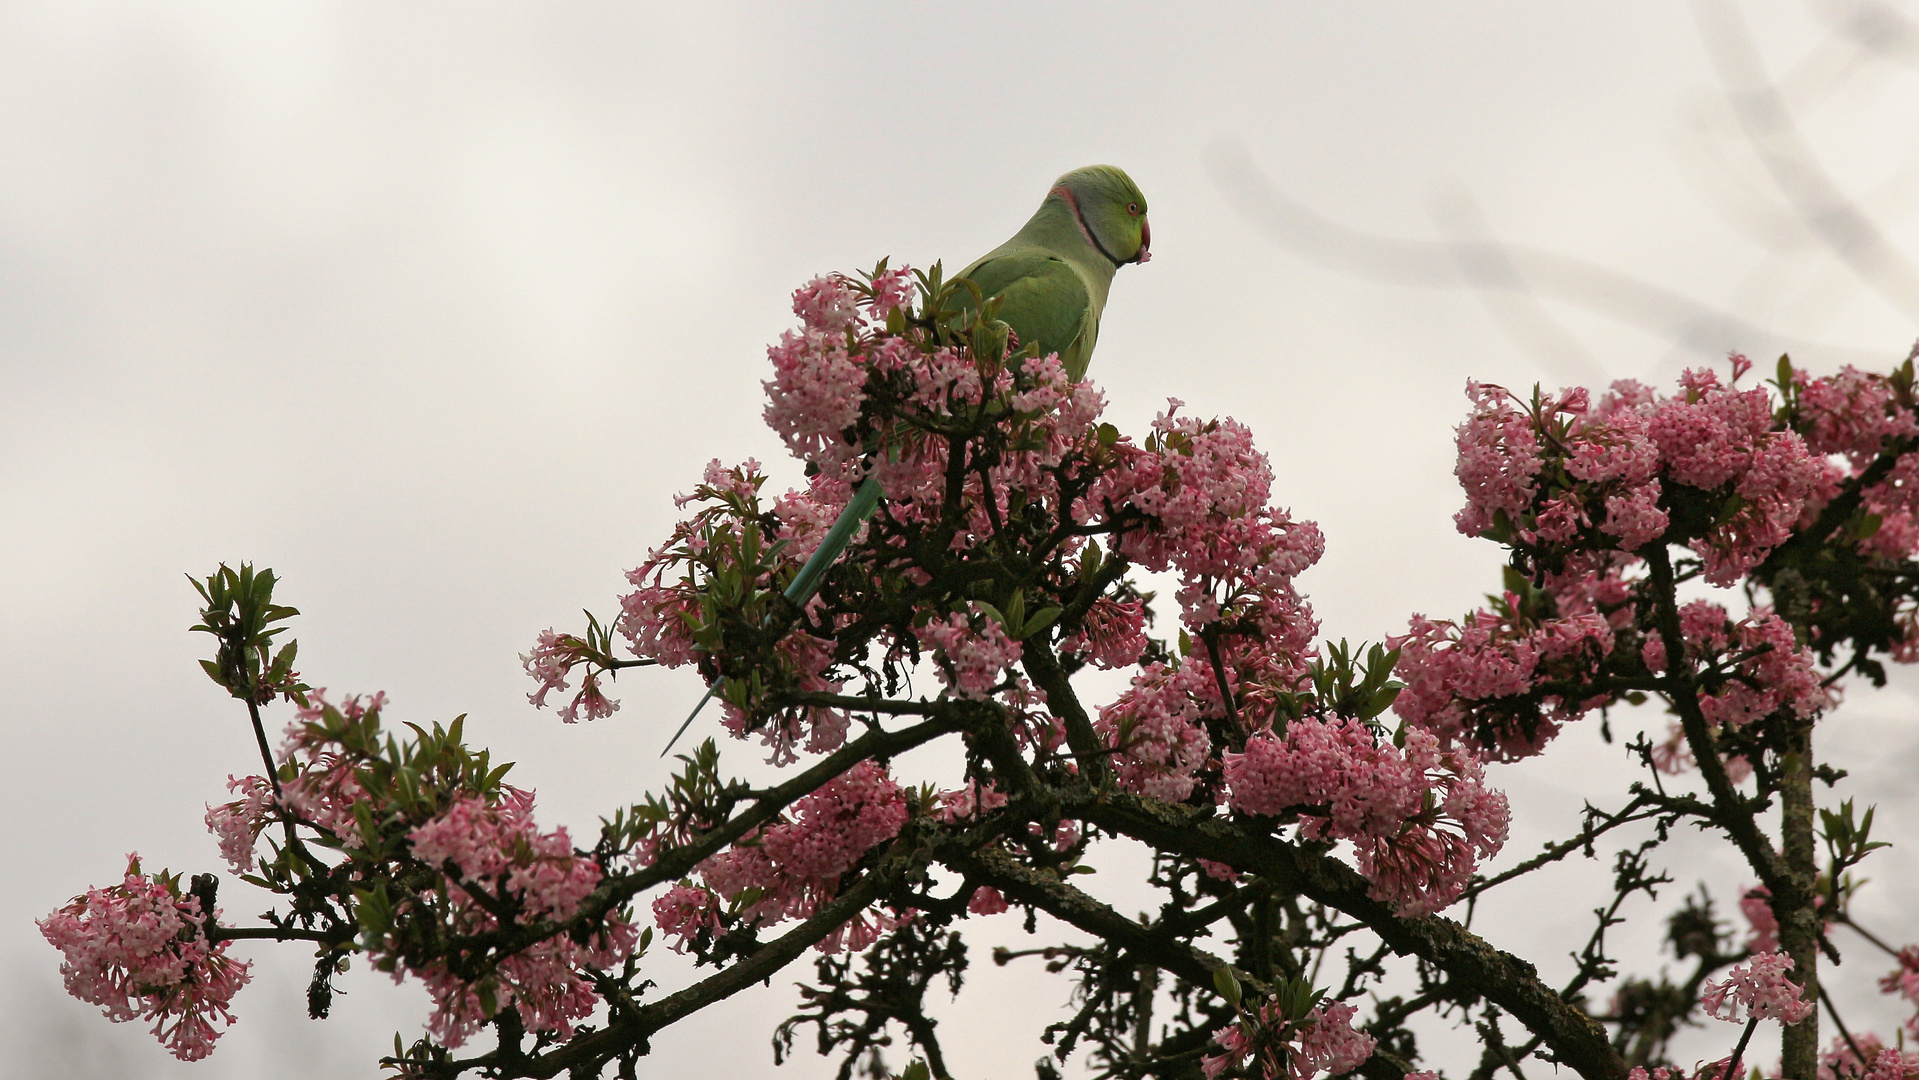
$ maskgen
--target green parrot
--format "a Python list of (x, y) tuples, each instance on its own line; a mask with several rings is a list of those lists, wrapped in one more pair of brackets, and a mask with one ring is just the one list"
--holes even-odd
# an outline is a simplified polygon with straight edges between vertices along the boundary
[(1038, 342), (1040, 354), (1058, 353), (1069, 378), (1082, 381), (1097, 340), (1100, 319), (1115, 272), (1122, 264), (1147, 262), (1150, 257), (1146, 200), (1129, 176), (1115, 166), (1093, 165), (1061, 175), (1031, 219), (1013, 237), (966, 268), (956, 278), (974, 281), (985, 299), (999, 298), (998, 318), (1010, 326), (1022, 344)]
[[(1057, 352), (1070, 379), (1082, 381), (1097, 340), (1099, 324), (1114, 274), (1120, 265), (1150, 260), (1146, 199), (1128, 175), (1116, 166), (1096, 165), (1070, 171), (1057, 180), (1035, 214), (1013, 237), (966, 268), (955, 280), (966, 279), (978, 285), (982, 300), (1000, 300), (997, 318), (1009, 326), (1021, 345), (1037, 342), (1041, 356)], [(826, 572), (882, 498), (880, 486), (869, 475), (783, 594), (801, 607), (815, 594)], [(713, 684), (661, 753), (665, 755), (726, 681), (723, 676)], [(963, 306), (971, 307), (971, 292), (961, 292)]]

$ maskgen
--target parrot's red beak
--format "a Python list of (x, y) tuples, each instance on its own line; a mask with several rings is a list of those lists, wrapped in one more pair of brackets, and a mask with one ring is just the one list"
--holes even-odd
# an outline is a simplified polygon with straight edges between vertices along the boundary
[(1132, 262), (1142, 264), (1150, 260), (1150, 228), (1148, 222), (1142, 218), (1141, 223), (1141, 242), (1137, 253)]

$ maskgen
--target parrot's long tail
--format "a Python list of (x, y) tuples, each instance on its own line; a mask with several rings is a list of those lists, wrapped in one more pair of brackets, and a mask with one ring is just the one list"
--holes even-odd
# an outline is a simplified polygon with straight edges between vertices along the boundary
[[(883, 495), (878, 481), (869, 473), (839, 517), (827, 532), (820, 546), (808, 560), (784, 591), (784, 597), (797, 606), (803, 606), (817, 591), (826, 572), (842, 553), (859, 527), (875, 510)], [(725, 685), (726, 679), (722, 675), (712, 685), (661, 753), (661, 757), (666, 756), (706, 705)]]

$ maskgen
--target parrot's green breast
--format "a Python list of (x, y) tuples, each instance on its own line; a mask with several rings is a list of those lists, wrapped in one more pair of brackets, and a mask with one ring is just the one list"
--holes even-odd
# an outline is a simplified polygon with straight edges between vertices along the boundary
[[(997, 318), (1011, 327), (1022, 345), (1037, 344), (1041, 355), (1057, 353), (1067, 374), (1076, 382), (1083, 379), (1098, 337), (1099, 325), (1115, 270), (1123, 263), (1144, 262), (1149, 255), (1144, 197), (1123, 171), (1111, 166), (1088, 166), (1062, 176), (1027, 223), (1012, 238), (958, 274), (978, 286), (982, 300), (998, 300)], [(970, 293), (961, 302), (970, 306)]]
[(964, 270), (959, 277), (973, 281), (986, 299), (999, 298), (998, 318), (1013, 328), (1021, 343), (1037, 342), (1042, 355), (1057, 352), (1070, 379), (1082, 380), (1092, 354), (1114, 267), (1090, 245), (1064, 202), (1051, 197), (1020, 233)]
[(1013, 328), (1021, 343), (1037, 343), (1041, 354), (1057, 353), (1070, 378), (1082, 379), (1096, 340), (1105, 290), (1088, 281), (1071, 264), (1047, 251), (1035, 250), (991, 255), (961, 274), (978, 285), (984, 297), (1000, 299), (998, 318)]

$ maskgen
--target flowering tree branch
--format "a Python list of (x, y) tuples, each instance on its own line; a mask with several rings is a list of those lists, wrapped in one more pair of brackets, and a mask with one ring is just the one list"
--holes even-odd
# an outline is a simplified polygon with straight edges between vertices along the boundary
[[(774, 497), (759, 463), (711, 464), (679, 505), (685, 517), (635, 570), (613, 620), (539, 635), (523, 665), (565, 722), (612, 718), (611, 679), (630, 667), (693, 668), (715, 691), (713, 722), (734, 740), (756, 740), (778, 776), (757, 787), (722, 771), (718, 739), (703, 740), (664, 788), (610, 814), (588, 844), (536, 822), (535, 800), (453, 722), (389, 732), (384, 697), (338, 697), (300, 681), (269, 571), (223, 569), (201, 583), (202, 625), (220, 643), (206, 673), (246, 705), (264, 768), (206, 817), (232, 872), (279, 903), (258, 927), (222, 924), (214, 878), (148, 873), (133, 859), (119, 884), (76, 897), (41, 923), (74, 993), (118, 1019), (143, 1018), (183, 1058), (209, 1053), (248, 970), (232, 943), (278, 939), (319, 945), (309, 1011), (325, 1016), (335, 976), (352, 956), (429, 994), (427, 1033), (385, 1063), (400, 1077), (634, 1076), (656, 1032), (819, 953), (800, 1011), (773, 1032), (776, 1057), (806, 1025), (843, 1075), (947, 1077), (930, 988), (961, 992), (970, 921), (1019, 912), (1044, 945), (994, 954), (1066, 979), (1070, 1016), (1043, 1029), (1045, 1078), (1075, 1059), (1099, 1078), (1311, 1080), (1346, 1073), (1437, 1080), (1419, 1056), (1420, 1025), (1471, 1024), (1482, 1049), (1457, 1075), (1515, 1075), (1542, 1059), (1592, 1080), (1672, 1080), (1665, 1049), (1675, 1029), (1703, 1014), (1781, 1022), (1792, 1080), (1891, 1080), (1909, 1061), (1866, 1033), (1817, 1052), (1818, 962), (1873, 850), (1871, 809), (1817, 804), (1812, 736), (1850, 674), (1882, 679), (1878, 656), (1919, 659), (1919, 411), (1910, 370), (1813, 378), (1782, 363), (1773, 392), (1689, 371), (1673, 395), (1622, 382), (1602, 397), (1469, 385), (1472, 412), (1459, 429), (1460, 529), (1505, 549), (1503, 590), (1458, 622), (1418, 616), (1376, 646), (1326, 642), (1297, 580), (1325, 549), (1319, 529), (1272, 504), (1272, 471), (1243, 425), (1165, 410), (1137, 440), (1101, 420), (1101, 392), (1007, 335), (966, 284), (881, 266), (860, 278), (821, 278), (794, 295), (799, 325), (770, 350), (767, 421), (805, 467), (806, 484)], [(1621, 801), (1589, 800), (1581, 828), (1531, 858), (1496, 871), (1511, 820), (1495, 771), (1522, 766), (1595, 711), (1603, 738), (1653, 711), (1665, 707), (1667, 731), (1639, 730), (1621, 751), (1640, 774)], [(1613, 884), (1561, 987), (1443, 911), (1600, 847), (1615, 842)], [(1703, 890), (1670, 915), (1667, 948), (1694, 968), (1682, 984), (1628, 977), (1603, 1009), (1588, 996), (1619, 973), (1611, 933), (1673, 877), (1658, 864), (1682, 821), (1740, 852), (1757, 881), (1738, 901), (1753, 934), (1736, 949)], [(1149, 850), (1151, 909), (1134, 920), (1077, 885), (1115, 841)], [(887, 493), (811, 593), (793, 586), (860, 489)], [(655, 987), (658, 946), (715, 970), (676, 988)], [(1919, 1004), (1919, 949), (1904, 949), (1883, 988)], [(262, 706), (295, 709), (278, 753), (266, 743)], [(1124, 689), (1096, 701), (1082, 673), (1117, 671)], [(898, 1030), (919, 1057), (898, 1070), (882, 1059)], [(1167, 605), (1137, 575), (1169, 576)], [(1739, 614), (1709, 596), (1741, 589)]]

